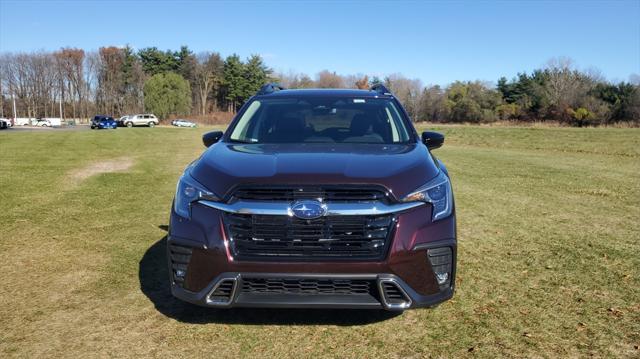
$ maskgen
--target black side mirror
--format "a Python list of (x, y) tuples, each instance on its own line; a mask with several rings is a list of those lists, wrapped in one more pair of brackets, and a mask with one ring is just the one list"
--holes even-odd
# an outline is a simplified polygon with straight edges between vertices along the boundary
[(443, 145), (445, 137), (443, 134), (436, 132), (426, 131), (422, 133), (422, 140), (429, 150), (431, 150), (439, 148)]
[(202, 139), (205, 146), (205, 147), (209, 147), (219, 141), (223, 135), (223, 131), (211, 131), (213, 132), (208, 132), (204, 134), (203, 133)]

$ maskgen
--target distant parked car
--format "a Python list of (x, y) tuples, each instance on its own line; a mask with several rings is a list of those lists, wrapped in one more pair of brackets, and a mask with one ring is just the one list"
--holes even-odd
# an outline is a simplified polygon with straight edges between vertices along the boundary
[(35, 120), (35, 123), (33, 123), (34, 126), (43, 127), (52, 127), (52, 124), (49, 119), (45, 118), (40, 118)]
[(146, 126), (153, 127), (159, 124), (159, 120), (155, 115), (151, 114), (137, 114), (129, 117), (125, 122), (126, 127), (140, 126)]
[(180, 127), (188, 127), (195, 128), (197, 125), (194, 123), (190, 121), (182, 119), (178, 119), (171, 122), (173, 126)]
[(7, 118), (0, 118), (0, 121), (4, 121), (7, 127), (12, 127), (13, 125), (12, 120)]
[(114, 119), (114, 118), (109, 116), (103, 115), (96, 115), (91, 121), (91, 129), (116, 129), (117, 127), (117, 123)]
[(126, 123), (129, 118), (134, 117), (129, 115), (125, 115), (121, 117), (116, 121), (119, 127), (120, 126), (126, 126)]
[(1, 118), (0, 119), (0, 130), (4, 129), (8, 129), (9, 127), (7, 119)]
[(49, 126), (55, 126), (53, 127), (61, 126), (62, 124), (62, 119), (60, 118), (44, 118), (49, 124)]
[(23, 126), (33, 124), (31, 123), (35, 122), (35, 119), (31, 118), (15, 118), (14, 123), (15, 126)]

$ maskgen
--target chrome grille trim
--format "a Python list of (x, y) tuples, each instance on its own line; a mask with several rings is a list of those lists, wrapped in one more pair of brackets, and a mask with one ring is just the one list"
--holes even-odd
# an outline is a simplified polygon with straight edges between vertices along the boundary
[[(388, 204), (378, 201), (372, 201), (370, 202), (355, 202), (341, 203), (327, 202), (323, 203), (327, 206), (326, 216), (353, 216), (382, 215), (395, 213), (404, 211), (425, 205), (425, 202), (412, 202), (392, 204)], [(231, 213), (259, 215), (276, 215), (289, 216), (291, 213), (291, 202), (278, 202), (246, 201), (242, 200), (231, 203), (225, 203), (206, 200), (201, 200), (197, 202), (208, 207)]]
[(207, 304), (212, 305), (226, 306), (233, 302), (238, 285), (238, 278), (237, 276), (233, 278), (224, 278), (218, 281), (209, 292), (206, 297)]
[(393, 310), (402, 310), (411, 307), (412, 303), (411, 297), (407, 293), (398, 282), (394, 279), (382, 279), (378, 281), (378, 285), (383, 305), (388, 309)]
[(231, 201), (235, 200), (256, 201), (293, 201), (303, 199), (320, 199), (326, 202), (347, 202), (370, 201), (383, 201), (388, 202), (390, 194), (387, 190), (380, 186), (340, 185), (299, 185), (295, 186), (287, 185), (241, 185), (234, 189), (230, 195)]

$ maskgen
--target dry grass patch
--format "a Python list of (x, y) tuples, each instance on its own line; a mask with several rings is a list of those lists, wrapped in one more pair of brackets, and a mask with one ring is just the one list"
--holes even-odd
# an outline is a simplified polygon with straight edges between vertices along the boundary
[(106, 173), (122, 172), (126, 172), (134, 165), (135, 161), (130, 157), (123, 157), (115, 159), (94, 162), (82, 168), (71, 171), (68, 175), (69, 181), (73, 186), (77, 186), (87, 179), (93, 176)]

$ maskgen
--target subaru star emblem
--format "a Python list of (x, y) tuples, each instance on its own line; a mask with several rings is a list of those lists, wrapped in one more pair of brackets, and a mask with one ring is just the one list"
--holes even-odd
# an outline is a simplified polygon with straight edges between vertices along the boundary
[(324, 206), (321, 202), (314, 200), (306, 200), (302, 201), (298, 201), (293, 204), (290, 209), (290, 214), (298, 218), (303, 219), (315, 219), (324, 216), (327, 209), (325, 204)]

